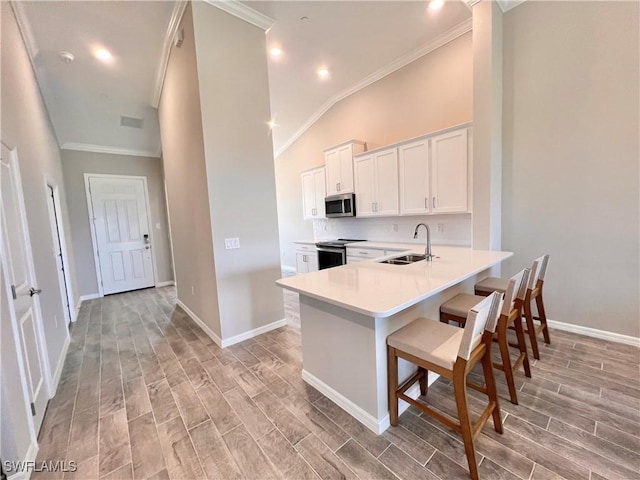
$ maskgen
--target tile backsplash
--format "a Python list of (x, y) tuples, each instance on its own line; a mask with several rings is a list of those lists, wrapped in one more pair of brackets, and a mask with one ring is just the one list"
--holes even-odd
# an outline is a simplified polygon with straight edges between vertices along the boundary
[(426, 231), (421, 227), (417, 240), (413, 240), (413, 235), (416, 224), (425, 223), (429, 225), (433, 244), (464, 246), (471, 246), (472, 240), (471, 231), (472, 227), (471, 214), (462, 214), (366, 218), (341, 218), (313, 220), (314, 241), (343, 238), (363, 239), (373, 241), (380, 241), (410, 243), (424, 243), (426, 239)]

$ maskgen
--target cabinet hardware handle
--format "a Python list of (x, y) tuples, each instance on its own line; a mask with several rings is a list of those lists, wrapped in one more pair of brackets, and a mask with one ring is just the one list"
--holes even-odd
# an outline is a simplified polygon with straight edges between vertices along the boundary
[(338, 184), (338, 191), (341, 191), (341, 182), (338, 182), (337, 186)]
[(432, 203), (434, 209), (435, 207), (436, 209), (436, 198), (434, 195)]
[(425, 209), (428, 209), (428, 199), (426, 196), (424, 199), (424, 205)]

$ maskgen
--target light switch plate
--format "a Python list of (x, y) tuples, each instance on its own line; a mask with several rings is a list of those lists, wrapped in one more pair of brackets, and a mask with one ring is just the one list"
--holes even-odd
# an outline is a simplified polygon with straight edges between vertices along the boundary
[(240, 247), (240, 242), (238, 237), (233, 237), (235, 238), (229, 238), (225, 239), (225, 249), (229, 250), (230, 249), (239, 249)]

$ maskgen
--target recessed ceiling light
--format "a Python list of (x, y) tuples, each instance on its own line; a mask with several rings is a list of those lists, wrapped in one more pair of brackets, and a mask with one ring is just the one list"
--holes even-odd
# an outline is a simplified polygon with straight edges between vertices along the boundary
[(432, 0), (429, 4), (429, 9), (433, 11), (438, 10), (443, 7), (444, 3), (444, 0)]
[(277, 47), (272, 47), (270, 50), (270, 54), (274, 57), (279, 57), (281, 56), (283, 52), (281, 48)]
[(267, 124), (271, 130), (272, 129), (277, 125), (274, 119), (273, 119), (269, 121), (268, 120)]
[(64, 63), (69, 63), (73, 62), (74, 58), (75, 58), (73, 54), (69, 52), (65, 51), (62, 51), (58, 53), (58, 55), (59, 59)]
[(96, 58), (106, 63), (110, 62), (113, 58), (112, 54), (106, 49), (104, 48), (99, 48), (93, 51), (93, 53)]
[(317, 70), (317, 75), (318, 75), (320, 79), (324, 79), (328, 78), (330, 73), (328, 69), (325, 67), (323, 67)]

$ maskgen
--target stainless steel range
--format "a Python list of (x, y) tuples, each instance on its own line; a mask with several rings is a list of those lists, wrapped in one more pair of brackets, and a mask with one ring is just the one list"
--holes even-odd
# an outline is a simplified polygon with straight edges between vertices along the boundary
[(325, 241), (316, 243), (318, 258), (318, 264), (320, 270), (346, 264), (346, 245), (350, 243), (365, 241), (361, 239), (337, 239), (339, 240)]

